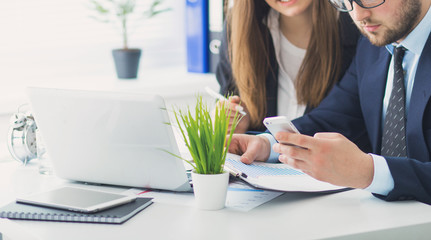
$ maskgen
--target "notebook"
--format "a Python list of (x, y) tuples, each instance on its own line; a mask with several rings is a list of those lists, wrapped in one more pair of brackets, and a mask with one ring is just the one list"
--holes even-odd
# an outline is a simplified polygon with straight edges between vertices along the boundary
[(44, 88), (33, 88), (27, 90), (36, 123), (40, 131), (56, 175), (62, 178), (77, 181), (143, 188), (150, 188), (177, 191), (192, 191), (183, 161), (169, 153), (180, 155), (172, 127), (168, 124), (170, 120), (162, 97), (154, 94), (144, 93), (93, 91)]
[(44, 207), (13, 202), (0, 208), (0, 218), (4, 218), (26, 220), (55, 221), (70, 222), (100, 223), (106, 223), (119, 224), (124, 222), (148, 206), (152, 204), (152, 198), (137, 198), (135, 201), (112, 208), (93, 213), (81, 213), (70, 211)]
[(293, 168), (286, 164), (278, 163), (255, 162), (249, 165), (245, 164), (240, 161), (240, 156), (233, 154), (228, 154), (225, 163), (225, 169), (231, 172), (232, 174), (253, 186), (259, 188), (279, 191), (294, 192), (329, 192), (347, 189), (345, 187), (341, 187), (317, 180), (297, 169)]

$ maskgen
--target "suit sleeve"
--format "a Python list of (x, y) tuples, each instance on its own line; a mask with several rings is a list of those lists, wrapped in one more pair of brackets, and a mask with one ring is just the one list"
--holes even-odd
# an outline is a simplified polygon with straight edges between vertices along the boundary
[(394, 180), (394, 189), (386, 196), (374, 194), (378, 197), (387, 201), (406, 200), (417, 200), (431, 205), (431, 162), (423, 162), (414, 159), (406, 158), (385, 157), (387, 161), (390, 171)]
[(341, 80), (334, 87), (320, 105), (309, 113), (300, 118), (293, 120), (294, 125), (296, 126), (301, 133), (311, 136), (318, 132), (338, 132), (345, 136), (361, 148), (364, 152), (371, 152), (371, 145), (369, 141), (364, 120), (363, 119), (359, 96), (359, 85), (357, 75), (357, 58), (355, 57), (352, 63)]

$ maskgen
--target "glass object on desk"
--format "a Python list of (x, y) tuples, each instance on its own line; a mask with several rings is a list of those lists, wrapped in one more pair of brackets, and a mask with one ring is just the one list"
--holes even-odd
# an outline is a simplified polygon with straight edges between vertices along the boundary
[(50, 175), (53, 173), (52, 164), (46, 151), (46, 147), (44, 143), (43, 138), (39, 129), (37, 129), (36, 132), (37, 152), (37, 157), (39, 164), (39, 173), (45, 175)]

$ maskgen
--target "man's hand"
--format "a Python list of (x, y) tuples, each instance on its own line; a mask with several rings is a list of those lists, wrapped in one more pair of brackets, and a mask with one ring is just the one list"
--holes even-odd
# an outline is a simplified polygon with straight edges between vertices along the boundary
[(249, 164), (256, 160), (259, 161), (266, 161), (269, 156), (271, 147), (269, 142), (267, 138), (262, 136), (251, 135), (243, 134), (234, 134), (231, 142), (229, 148), (229, 152), (234, 154), (241, 155), (240, 160), (244, 163)]
[[(281, 153), (279, 160), (303, 171), (315, 179), (331, 183), (335, 185), (356, 188), (365, 188), (369, 186), (373, 180), (374, 170), (373, 160), (371, 156), (361, 151), (356, 145), (340, 134), (336, 133), (317, 133), (312, 137), (304, 135), (284, 132), (278, 132), (276, 138), (280, 143), (274, 144), (273, 148), (276, 152)], [(291, 146), (282, 143), (289, 143), (298, 146)]]

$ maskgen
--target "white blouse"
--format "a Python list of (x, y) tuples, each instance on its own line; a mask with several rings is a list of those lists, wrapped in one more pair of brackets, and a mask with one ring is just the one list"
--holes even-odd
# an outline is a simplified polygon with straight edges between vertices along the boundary
[(307, 105), (302, 104), (298, 104), (296, 94), (295, 85), (296, 77), (305, 55), (306, 50), (297, 47), (290, 43), (280, 30), (279, 25), (279, 13), (271, 8), (269, 15), (267, 24), (272, 37), (277, 61), (279, 65), (278, 82), (277, 114), (280, 116), (285, 116), (290, 120), (297, 118), (303, 115)]

